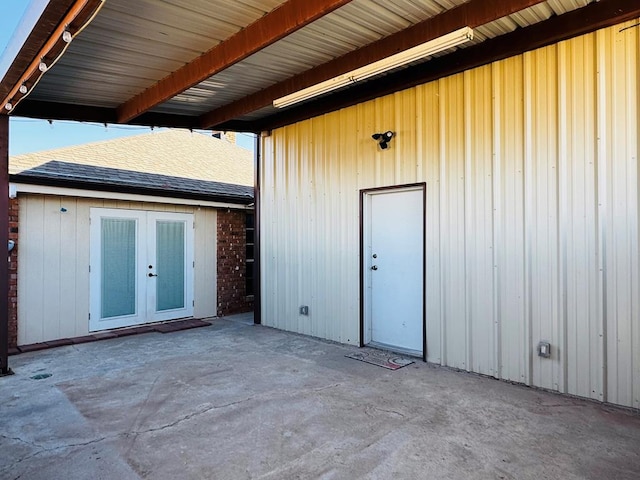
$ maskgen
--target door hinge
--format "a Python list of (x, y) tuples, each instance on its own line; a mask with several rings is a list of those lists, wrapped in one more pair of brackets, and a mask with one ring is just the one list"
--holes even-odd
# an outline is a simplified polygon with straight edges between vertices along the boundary
[(192, 306), (195, 307), (195, 300), (192, 300)]
[(90, 321), (90, 319), (91, 315), (89, 312), (88, 317)]
[(91, 272), (91, 267), (89, 264), (89, 272)]
[(195, 261), (192, 262), (192, 267), (195, 268)]

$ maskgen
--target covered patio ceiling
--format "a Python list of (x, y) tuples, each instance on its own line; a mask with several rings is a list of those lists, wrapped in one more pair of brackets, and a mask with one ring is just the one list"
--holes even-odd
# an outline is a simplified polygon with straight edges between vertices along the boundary
[[(179, 0), (35, 0), (25, 22), (0, 60), (0, 114), (47, 119), (260, 132), (275, 128), (569, 38), (640, 16), (640, 3), (626, 0), (319, 0), (237, 0), (231, 1)], [(472, 41), (286, 108), (274, 108), (274, 100), (328, 80), (464, 27), (471, 27), (475, 33)], [(74, 36), (71, 42), (63, 38), (65, 29)]]

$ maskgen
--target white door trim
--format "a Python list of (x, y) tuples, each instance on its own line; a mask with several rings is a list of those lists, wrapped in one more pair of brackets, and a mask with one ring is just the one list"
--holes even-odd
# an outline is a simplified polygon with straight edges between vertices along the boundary
[(425, 286), (426, 266), (426, 183), (413, 184), (360, 190), (360, 347), (372, 343), (371, 328), (372, 322), (371, 273), (372, 261), (368, 246), (371, 242), (372, 233), (371, 228), (371, 200), (373, 196), (381, 194), (414, 191), (422, 191), (422, 208), (423, 212), (422, 221), (422, 289), (422, 346), (421, 357), (426, 361), (426, 291)]

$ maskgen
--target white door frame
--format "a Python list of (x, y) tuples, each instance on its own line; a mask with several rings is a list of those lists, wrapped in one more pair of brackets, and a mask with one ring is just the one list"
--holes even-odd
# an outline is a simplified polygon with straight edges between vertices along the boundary
[(426, 362), (426, 290), (425, 286), (426, 270), (426, 183), (421, 183), (365, 189), (360, 190), (360, 347), (366, 346), (371, 340), (371, 300), (370, 296), (371, 288), (371, 259), (367, 251), (367, 246), (371, 240), (371, 208), (370, 204), (372, 196), (392, 192), (415, 191), (422, 191), (423, 205), (423, 221), (422, 225), (423, 231), (422, 239), (423, 243), (422, 306), (422, 358)]
[[(194, 286), (194, 245), (193, 214), (189, 213), (164, 212), (144, 210), (118, 209), (91, 207), (90, 212), (90, 300), (89, 331), (93, 332), (166, 320), (193, 316)], [(101, 218), (130, 219), (136, 220), (135, 242), (136, 240), (135, 277), (136, 288), (135, 313), (101, 320)], [(148, 243), (155, 238), (155, 222), (159, 219), (183, 221), (185, 225), (185, 277), (184, 308), (157, 312), (155, 304), (155, 297), (156, 280), (154, 276), (155, 269), (149, 269), (150, 261), (149, 255), (155, 253), (155, 247)]]

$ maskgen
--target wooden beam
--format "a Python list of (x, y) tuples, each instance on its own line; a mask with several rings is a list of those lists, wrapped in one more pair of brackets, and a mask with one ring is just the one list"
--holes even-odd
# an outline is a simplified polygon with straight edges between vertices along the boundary
[(40, 78), (45, 72), (40, 71), (39, 66), (42, 61), (49, 65), (61, 56), (64, 52), (67, 45), (63, 38), (63, 32), (68, 31), (73, 34), (81, 30), (103, 4), (103, 0), (75, 0), (75, 2), (71, 7), (52, 33), (36, 56), (34, 57), (29, 65), (10, 89), (4, 98), (0, 97), (0, 108), (4, 107), (7, 103), (11, 102), (15, 106), (26, 95), (19, 92), (19, 88), (24, 84), (29, 88), (33, 88), (33, 85), (38, 82)]
[[(59, 120), (113, 124), (117, 123), (116, 110), (112, 108), (98, 107), (32, 100), (28, 97), (18, 105), (11, 116), (52, 120)], [(165, 127), (195, 129), (199, 128), (198, 117), (173, 114), (154, 113), (148, 112), (133, 119), (127, 124), (154, 127)]]
[(76, 0), (59, 0), (55, 2), (49, 2), (45, 10), (36, 23), (34, 27), (13, 61), (7, 72), (0, 82), (0, 98), (5, 98), (12, 88), (19, 80), (28, 67), (36, 57)]
[(323, 16), (350, 2), (352, 0), (288, 0), (261, 18), (214, 47), (202, 55), (161, 80), (151, 87), (137, 95), (118, 107), (118, 123), (124, 123), (179, 94), (279, 40)]
[(390, 56), (466, 26), (474, 28), (540, 3), (545, 0), (470, 0), (470, 1), (422, 22), (356, 50), (237, 101), (203, 115), (200, 122), (202, 128), (214, 127), (229, 120), (270, 105), (274, 99), (287, 95)]
[(640, 17), (640, 4), (621, 0), (601, 0), (601, 1), (533, 25), (483, 42), (478, 44), (380, 78), (318, 100), (312, 101), (246, 125), (247, 131), (265, 131), (281, 127), (377, 98), (510, 57), (589, 33)]
[[(9, 155), (9, 116), (0, 116), (0, 192), (3, 192), (0, 196), (0, 245), (8, 246), (9, 236), (9, 201), (8, 197), (9, 187), (8, 165)], [(9, 321), (9, 303), (8, 298), (9, 290), (8, 286), (9, 276), (9, 265), (5, 258), (0, 264), (0, 376), (11, 374), (8, 363)]]

